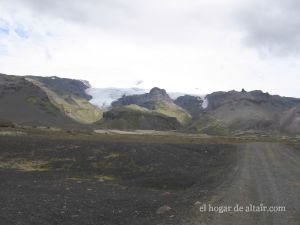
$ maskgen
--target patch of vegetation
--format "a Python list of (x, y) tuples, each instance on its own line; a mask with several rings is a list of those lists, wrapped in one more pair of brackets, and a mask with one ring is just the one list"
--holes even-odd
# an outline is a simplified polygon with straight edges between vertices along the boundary
[(4, 119), (0, 118), (0, 127), (12, 128), (16, 126), (10, 121), (5, 119)]
[[(102, 110), (91, 104), (83, 93), (74, 93), (75, 89), (71, 88), (70, 93), (63, 91), (65, 90), (58, 91), (56, 88), (52, 89), (41, 81), (44, 79), (40, 80), (35, 77), (29, 78), (25, 78), (44, 91), (47, 95), (51, 103), (45, 105), (43, 100), (38, 98), (39, 97), (32, 96), (28, 98), (28, 101), (33, 104), (42, 106), (47, 112), (51, 113), (55, 109), (61, 112), (66, 116), (71, 118), (74, 120), (83, 124), (90, 124), (96, 122), (102, 118), (103, 110)], [(84, 92), (84, 87), (82, 87), (82, 91)], [(67, 81), (72, 82), (73, 81)]]
[(134, 111), (149, 112), (150, 114), (150, 110), (148, 110), (148, 109), (134, 104), (130, 104), (130, 105), (123, 106), (123, 107)]
[(118, 158), (120, 157), (120, 153), (111, 153), (103, 158), (107, 159), (111, 159)]
[(31, 160), (19, 158), (14, 158), (16, 159), (2, 159), (0, 162), (0, 168), (7, 169), (13, 169), (31, 172), (34, 171), (44, 171), (48, 170), (48, 166), (47, 168), (48, 162), (43, 161), (39, 160)]
[(231, 132), (230, 131), (227, 127), (225, 127), (221, 121), (209, 115), (201, 114), (200, 114), (191, 124), (187, 126), (187, 130), (190, 131), (204, 133), (209, 135), (213, 135), (222, 136), (230, 135)]
[(213, 135), (222, 136), (229, 135), (230, 133), (230, 132), (227, 128), (223, 127), (221, 123), (217, 122), (218, 123), (214, 123), (209, 126), (202, 129), (201, 132), (202, 132), (209, 135)]
[(59, 111), (57, 107), (49, 102), (47, 102), (44, 104), (44, 108), (47, 113), (54, 114), (54, 115)]
[(31, 96), (27, 98), (28, 102), (34, 105), (35, 105), (40, 102), (40, 98), (36, 96)]
[(180, 123), (184, 124), (191, 120), (191, 115), (182, 109), (174, 105), (174, 107), (170, 107), (169, 105), (166, 105), (160, 102), (158, 102), (155, 105), (155, 109), (153, 110), (159, 113), (163, 114), (170, 117), (175, 117)]
[(29, 96), (27, 99), (27, 100), (29, 103), (38, 107), (47, 113), (54, 115), (56, 115), (59, 111), (59, 109), (57, 107), (47, 100), (40, 98), (42, 97), (34, 96)]
[(103, 110), (101, 110), (87, 101), (87, 100), (76, 97), (65, 96), (63, 97), (59, 97), (53, 98), (53, 102), (64, 112), (64, 114), (79, 122), (87, 124), (93, 123), (101, 119), (102, 118)]
[[(149, 110), (144, 110), (137, 106), (133, 106), (127, 107), (122, 106), (120, 107), (116, 107), (111, 110), (104, 113), (103, 118), (98, 124), (101, 127), (107, 129), (135, 130), (173, 130), (177, 129), (180, 125), (176, 118), (167, 116), (163, 114)], [(138, 110), (133, 109), (133, 107), (138, 108)]]
[(111, 181), (116, 181), (119, 179), (116, 177), (111, 175), (95, 174), (96, 175), (86, 176), (87, 175), (83, 176), (78, 176), (68, 177), (67, 180), (75, 181), (79, 182), (90, 181), (100, 180), (98, 181), (108, 181), (113, 182)]
[(97, 162), (92, 162), (91, 165), (93, 169), (98, 170), (109, 169), (113, 168), (113, 166), (112, 162), (104, 161), (101, 161)]
[(93, 176), (93, 178), (107, 181), (113, 181), (117, 180), (117, 178), (111, 175), (97, 175)]
[(25, 135), (28, 133), (24, 132), (15, 130), (0, 130), (0, 136), (18, 136)]

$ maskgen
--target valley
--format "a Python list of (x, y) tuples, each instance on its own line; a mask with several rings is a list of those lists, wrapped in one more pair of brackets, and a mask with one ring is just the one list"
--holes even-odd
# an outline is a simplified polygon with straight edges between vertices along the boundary
[[(300, 197), (299, 181), (300, 167), (299, 111), (300, 99), (269, 94), (262, 91), (240, 91), (214, 92), (203, 97), (184, 94), (173, 99), (166, 90), (156, 87), (148, 91), (129, 89), (122, 94), (121, 90), (110, 88), (100, 91), (97, 97), (87, 81), (54, 77), (0, 75), (0, 225), (52, 225), (56, 224), (73, 225), (175, 225), (227, 225), (238, 224), (245, 225), (268, 224), (276, 225), (297, 224), (300, 219), (298, 214)], [(286, 210), (279, 212), (235, 212), (231, 211), (237, 204), (244, 207), (249, 206), (282, 207)], [(226, 210), (222, 213), (200, 210), (204, 205)], [(94, 104), (96, 102), (106, 103), (102, 107)], [(99, 96), (107, 99), (96, 100)]]
[[(215, 92), (202, 96), (195, 96), (182, 93), (169, 93), (163, 89), (155, 87), (148, 91), (137, 89), (119, 89), (115, 88), (99, 89), (91, 89), (91, 85), (86, 81), (56, 77), (24, 76), (16, 76), (0, 74), (0, 120), (12, 123), (16, 126), (29, 126), (33, 127), (42, 126), (58, 128), (81, 129), (99, 130), (104, 129), (110, 129), (128, 131), (140, 130), (171, 131), (218, 136), (240, 135), (245, 133), (295, 136), (299, 135), (299, 127), (300, 116), (299, 111), (300, 99), (269, 94), (259, 90), (249, 91), (241, 91)], [(102, 105), (96, 104), (102, 101)]]
[(175, 0), (142, 1), (136, 0), (0, 0), (0, 225), (300, 225), (300, 28), (300, 0), (279, 1), (263, 0), (195, 0), (189, 1)]

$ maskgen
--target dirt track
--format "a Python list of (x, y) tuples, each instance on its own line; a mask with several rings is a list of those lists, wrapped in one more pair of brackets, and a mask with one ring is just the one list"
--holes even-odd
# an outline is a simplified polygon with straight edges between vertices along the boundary
[[(230, 206), (234, 207), (237, 204), (244, 207), (244, 212), (234, 212), (234, 208), (229, 212), (224, 213), (212, 212), (207, 208), (206, 212), (196, 212), (197, 217), (191, 224), (228, 225), (233, 225), (237, 224), (242, 225), (295, 225), (300, 224), (300, 153), (298, 149), (297, 150), (288, 146), (274, 143), (253, 143), (241, 146), (239, 163), (235, 174), (226, 182), (220, 187), (215, 190), (209, 200), (201, 203), (213, 206)], [(274, 206), (285, 206), (285, 212), (245, 212), (245, 207), (250, 204), (258, 206), (261, 204), (268, 207)], [(278, 208), (275, 210), (284, 211)], [(267, 208), (268, 211), (273, 209)]]

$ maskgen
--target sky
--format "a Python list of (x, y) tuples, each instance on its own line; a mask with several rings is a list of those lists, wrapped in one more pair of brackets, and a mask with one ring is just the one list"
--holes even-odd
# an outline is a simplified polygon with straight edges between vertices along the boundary
[(300, 97), (300, 2), (296, 0), (180, 0), (154, 0), (148, 1), (132, 0), (0, 0), (0, 73), (23, 75), (56, 76), (89, 80), (93, 87), (120, 87), (124, 88), (133, 87), (148, 89), (155, 86), (164, 88), (168, 91), (204, 94), (216, 91), (241, 90), (243, 87), (246, 91), (259, 89), (266, 92), (288, 96)]

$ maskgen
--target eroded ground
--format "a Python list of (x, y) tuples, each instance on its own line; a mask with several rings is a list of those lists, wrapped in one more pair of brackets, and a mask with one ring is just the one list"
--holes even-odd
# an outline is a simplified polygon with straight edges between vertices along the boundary
[[(236, 225), (295, 225), (300, 224), (300, 151), (298, 139), (283, 139), (279, 142), (262, 140), (258, 143), (258, 138), (203, 138), (187, 135), (138, 135), (102, 134), (97, 136), (86, 133), (59, 132), (45, 133), (38, 135), (37, 131), (29, 135), (24, 131), (10, 131), (0, 138), (0, 225), (52, 225), (56, 224), (71, 225), (172, 225)], [(217, 206), (248, 206), (248, 204), (270, 206), (284, 206), (286, 211), (273, 213), (267, 212), (260, 213), (230, 212), (221, 213), (211, 212), (200, 212), (199, 208), (206, 204)]]
[(237, 160), (237, 149), (235, 145), (223, 144), (180, 143), (174, 140), (174, 144), (165, 143), (161, 140), (157, 141), (150, 140), (143, 142), (134, 139), (130, 141), (118, 140), (99, 140), (79, 138), (58, 138), (42, 136), (30, 137), (22, 136), (0, 136), (0, 224), (7, 225), (46, 225), (50, 224), (77, 225), (87, 225), (91, 224), (104, 225), (126, 224), (130, 225), (153, 224), (179, 224), (189, 218), (195, 202), (207, 196), (211, 190), (223, 183), (236, 166)]

